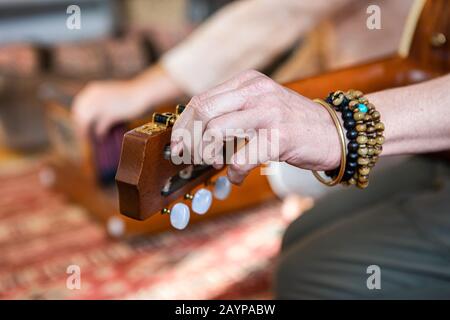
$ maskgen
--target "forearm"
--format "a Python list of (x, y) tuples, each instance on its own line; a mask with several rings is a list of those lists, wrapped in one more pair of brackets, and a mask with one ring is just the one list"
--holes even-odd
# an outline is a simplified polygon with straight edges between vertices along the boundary
[[(276, 56), (291, 46), (294, 42), (320, 22), (323, 17), (338, 9), (343, 5), (352, 0), (335, 0), (332, 5), (326, 0), (247, 0), (234, 3), (225, 8), (201, 26), (187, 39), (166, 54), (161, 61), (163, 65), (178, 83), (187, 93), (194, 95), (208, 89), (246, 69), (257, 69), (266, 65)], [(276, 39), (276, 41), (268, 41), (268, 39)]]
[(130, 81), (133, 87), (138, 101), (144, 105), (151, 106), (160, 105), (175, 99), (185, 93), (172, 78), (170, 74), (161, 65), (157, 64), (152, 66)]
[(368, 99), (374, 104), (381, 113), (382, 121), (385, 125), (385, 141), (382, 155), (414, 154), (446, 150), (450, 148), (450, 74), (438, 79), (415, 85), (406, 87), (383, 91), (367, 95)]

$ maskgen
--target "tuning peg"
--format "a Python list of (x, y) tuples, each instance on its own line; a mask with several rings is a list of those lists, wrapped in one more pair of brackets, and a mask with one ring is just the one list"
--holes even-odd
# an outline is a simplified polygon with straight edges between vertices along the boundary
[(192, 210), (196, 213), (202, 215), (206, 213), (210, 208), (212, 204), (212, 193), (207, 189), (202, 188), (198, 190), (195, 194), (196, 195), (188, 194), (187, 194), (183, 197), (187, 200), (191, 200), (192, 202)]
[(214, 183), (214, 197), (219, 200), (225, 200), (229, 195), (231, 191), (231, 184), (229, 180), (226, 176), (220, 176)]
[(165, 207), (162, 211), (163, 214), (170, 214), (170, 222), (173, 227), (177, 229), (181, 230), (185, 229), (189, 222), (190, 216), (190, 212), (189, 208), (186, 204), (182, 203), (178, 203), (173, 206), (171, 210), (166, 208)]

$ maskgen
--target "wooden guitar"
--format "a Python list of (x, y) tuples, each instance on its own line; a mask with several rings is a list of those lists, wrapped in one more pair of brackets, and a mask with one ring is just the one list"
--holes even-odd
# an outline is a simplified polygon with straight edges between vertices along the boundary
[[(119, 194), (120, 211), (125, 215), (134, 219), (143, 220), (159, 212), (170, 214), (170, 218), (177, 229), (185, 227), (189, 219), (189, 203), (197, 200), (211, 203), (212, 195), (208, 188), (215, 188), (215, 194), (222, 192), (218, 187), (223, 188), (223, 179), (217, 181), (217, 176), (223, 174), (209, 166), (174, 165), (167, 155), (172, 126), (183, 109), (179, 107), (171, 113), (156, 113), (151, 122), (127, 132), (124, 137), (121, 156), (116, 178)], [(417, 0), (414, 5), (408, 20), (398, 54), (384, 59), (288, 83), (285, 86), (309, 98), (324, 97), (331, 91), (338, 88), (342, 90), (357, 88), (365, 92), (371, 92), (421, 82), (448, 73), (450, 66), (449, 41), (450, 37), (450, 2), (446, 0)], [(252, 197), (254, 193), (248, 192), (245, 196)], [(264, 181), (265, 177), (259, 176), (260, 181)], [(201, 194), (197, 197), (199, 187)], [(207, 184), (203, 189), (202, 184)], [(179, 202), (172, 206), (175, 201)]]

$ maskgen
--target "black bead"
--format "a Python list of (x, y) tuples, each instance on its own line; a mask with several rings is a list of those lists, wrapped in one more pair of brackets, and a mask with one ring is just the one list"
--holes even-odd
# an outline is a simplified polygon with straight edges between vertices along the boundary
[(325, 101), (329, 104), (331, 104), (332, 105), (333, 98), (332, 100), (333, 93), (330, 93), (328, 97), (327, 97)]
[(344, 121), (344, 126), (347, 130), (355, 128), (356, 124), (356, 121), (352, 119), (349, 119)]
[(359, 144), (354, 140), (353, 140), (349, 142), (348, 145), (348, 150), (351, 151), (357, 151), (359, 147)]
[(342, 101), (341, 105), (346, 107), (347, 105), (348, 107), (349, 101), (344, 95), (343, 103)]
[(358, 134), (359, 133), (355, 130), (348, 130), (346, 135), (348, 139), (353, 140), (357, 138)]
[(342, 118), (345, 120), (352, 119), (353, 121), (353, 112), (347, 108), (347, 110), (343, 110), (342, 113)]
[(348, 153), (347, 157), (349, 161), (353, 162), (357, 160), (359, 156), (358, 157), (358, 153), (354, 152), (350, 152), (352, 153)]
[(346, 169), (343, 177), (343, 180), (346, 181), (353, 177), (354, 173), (355, 175), (355, 170), (351, 169)]
[(345, 175), (352, 177), (355, 173), (356, 171), (353, 169), (346, 169), (345, 171)]
[(351, 169), (355, 170), (356, 169), (358, 165), (357, 162), (352, 161), (348, 161), (350, 162), (347, 162), (347, 169)]

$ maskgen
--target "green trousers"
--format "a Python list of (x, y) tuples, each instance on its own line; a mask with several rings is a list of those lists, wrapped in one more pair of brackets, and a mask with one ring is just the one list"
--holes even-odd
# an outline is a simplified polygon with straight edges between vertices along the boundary
[(281, 299), (450, 299), (450, 167), (448, 163), (424, 157), (413, 157), (395, 166), (375, 173), (371, 176), (371, 184), (366, 190), (348, 189), (330, 194), (321, 199), (312, 209), (301, 216), (290, 225), (284, 236), (281, 255), (279, 259), (274, 281), (276, 298)]

